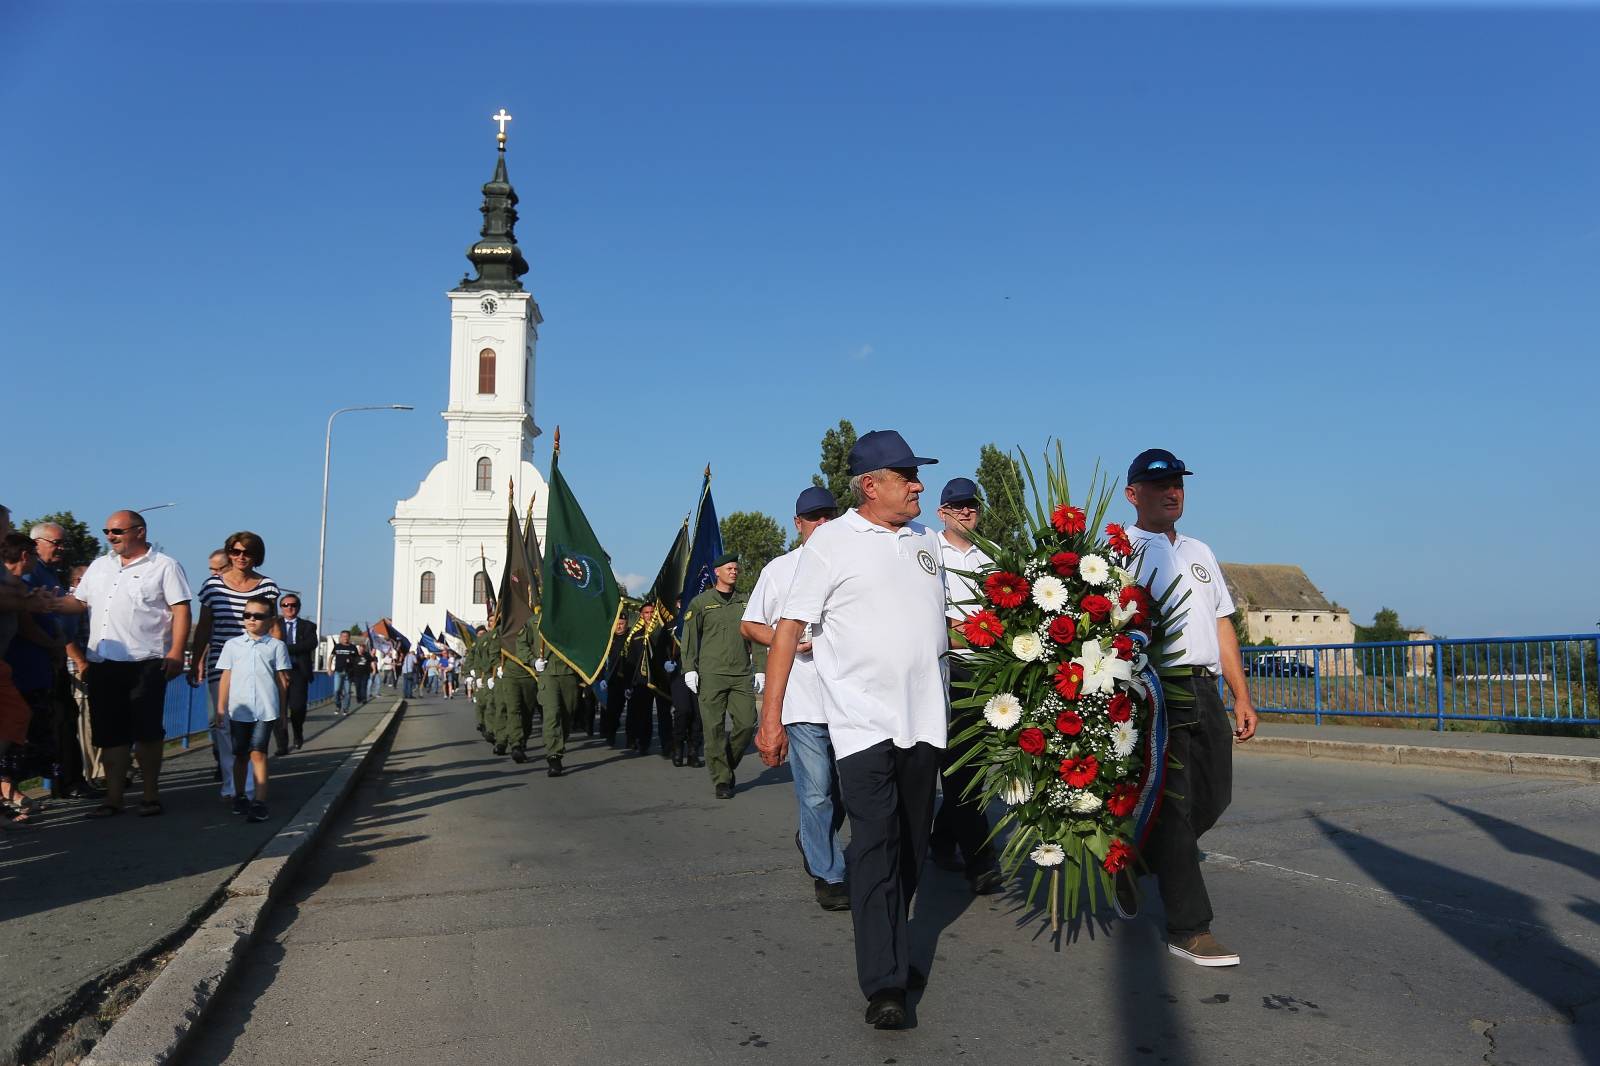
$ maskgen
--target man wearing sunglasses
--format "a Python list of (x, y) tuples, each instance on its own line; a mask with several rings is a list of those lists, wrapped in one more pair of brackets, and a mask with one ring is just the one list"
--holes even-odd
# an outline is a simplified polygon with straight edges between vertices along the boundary
[[(1157, 879), (1167, 920), (1169, 952), (1204, 967), (1235, 966), (1241, 958), (1216, 940), (1210, 930), (1213, 913), (1200, 866), (1198, 841), (1231, 802), (1231, 744), (1248, 741), (1256, 732), (1257, 716), (1251, 702), (1231, 618), (1235, 608), (1213, 551), (1201, 541), (1179, 534), (1175, 526), (1185, 510), (1185, 478), (1194, 474), (1172, 452), (1162, 449), (1142, 451), (1129, 466), (1125, 495), (1137, 514), (1137, 524), (1127, 532), (1140, 553), (1139, 578), (1157, 598), (1173, 588), (1169, 605), (1178, 604), (1172, 662), (1186, 676), (1172, 681), (1192, 693), (1194, 699), (1169, 703), (1169, 767), (1163, 805), (1144, 848), (1143, 859)], [(1116, 879), (1116, 906), (1124, 917), (1132, 917), (1138, 904), (1130, 873)], [(1220, 673), (1233, 693), (1237, 728), (1231, 728), (1216, 685)]]
[[(291, 667), (287, 696), (287, 718), (293, 737), (293, 746), (296, 751), (303, 747), (303, 729), (307, 712), (308, 686), (314, 671), (314, 659), (319, 640), (315, 622), (300, 617), (301, 602), (297, 593), (286, 593), (279, 602), (283, 640), (289, 655)], [(281, 719), (276, 728), (279, 747), (286, 745)]]
[(191, 590), (181, 565), (148, 544), (146, 523), (137, 512), (123, 510), (110, 515), (103, 530), (111, 552), (94, 560), (73, 593), (59, 601), (56, 609), (64, 613), (90, 612), (86, 678), (94, 743), (102, 748), (108, 786), (105, 801), (88, 815), (101, 819), (122, 813), (123, 792), (134, 750), (137, 754), (143, 787), (140, 816), (160, 815), (159, 779), (164, 737), (163, 708), (167, 682), (182, 673), (191, 619)]

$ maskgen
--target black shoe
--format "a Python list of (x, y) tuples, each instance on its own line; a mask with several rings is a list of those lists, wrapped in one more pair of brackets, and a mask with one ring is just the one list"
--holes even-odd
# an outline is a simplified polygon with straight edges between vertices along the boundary
[(848, 911), (850, 907), (848, 892), (844, 883), (829, 883), (820, 879), (814, 879), (814, 885), (815, 897), (820, 907), (826, 911)]
[[(801, 834), (798, 829), (795, 834), (795, 844), (802, 857), (802, 865), (807, 875), (816, 878), (816, 876), (810, 867), (807, 859), (805, 853), (801, 838)], [(818, 881), (819, 884), (825, 883)]]
[(484, 725), (480, 723), (476, 727), (477, 731), (481, 735), (486, 735), (486, 729)]
[(1004, 879), (999, 870), (994, 867), (979, 871), (968, 879), (974, 894), (980, 896), (995, 894), (1004, 891), (1005, 885)]
[(721, 784), (715, 786), (715, 797), (722, 800), (731, 800), (735, 794), (732, 785)]
[(549, 756), (547, 760), (547, 776), (552, 777), (559, 777), (563, 775), (563, 771), (562, 758), (559, 756)]
[(235, 815), (248, 815), (250, 808), (250, 802), (245, 796), (234, 796), (232, 803), (232, 813)]
[(966, 866), (959, 855), (955, 845), (941, 841), (930, 841), (929, 854), (932, 861), (939, 868), (955, 872), (965, 872)]
[(702, 756), (698, 754), (695, 754), (690, 757), (690, 766), (694, 768), (704, 768), (705, 762)]
[(277, 749), (274, 753), (275, 757), (280, 757), (285, 756), (290, 753), (290, 748), (286, 746)]
[(521, 764), (527, 762), (527, 755), (524, 747), (519, 745), (511, 750), (511, 754), (512, 760), (516, 763)]
[(671, 755), (674, 767), (683, 767), (686, 763), (686, 756), (681, 746), (675, 746)]
[(262, 802), (254, 802), (249, 805), (247, 820), (248, 822), (257, 823), (266, 821), (269, 817), (269, 811), (267, 805)]
[(493, 748), (493, 755), (502, 756), (507, 753), (507, 745), (503, 742), (497, 742)]
[(871, 997), (865, 1013), (865, 1021), (878, 1029), (893, 1029), (903, 1027), (907, 1018), (905, 991), (896, 989), (883, 990)]

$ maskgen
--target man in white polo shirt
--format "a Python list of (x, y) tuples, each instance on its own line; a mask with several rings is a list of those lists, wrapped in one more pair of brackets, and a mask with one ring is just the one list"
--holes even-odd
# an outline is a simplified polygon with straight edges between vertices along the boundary
[[(797, 649), (782, 708), (782, 723), (788, 742), (799, 816), (795, 840), (808, 875), (813, 878), (816, 901), (825, 911), (849, 910), (849, 899), (845, 886), (845, 861), (838, 834), (845, 817), (811, 641), (803, 638)], [(802, 546), (774, 559), (762, 569), (742, 618), (741, 633), (747, 640), (769, 647), (804, 546), (817, 529), (837, 516), (838, 502), (827, 489), (814, 486), (806, 488), (796, 500), (794, 524)]]
[[(1136, 548), (1143, 547), (1138, 578), (1158, 597), (1176, 582), (1168, 607), (1178, 604), (1173, 663), (1187, 674), (1176, 683), (1193, 692), (1194, 700), (1169, 704), (1169, 751), (1177, 767), (1168, 767), (1164, 802), (1143, 852), (1143, 859), (1157, 878), (1167, 921), (1170, 953), (1207, 968), (1237, 965), (1240, 957), (1219, 943), (1210, 931), (1213, 913), (1200, 865), (1198, 838), (1214, 824), (1231, 802), (1231, 743), (1248, 741), (1256, 732), (1257, 716), (1251, 702), (1231, 618), (1235, 609), (1214, 554), (1206, 544), (1176, 531), (1185, 503), (1184, 478), (1194, 473), (1169, 451), (1149, 448), (1136, 457), (1128, 470), (1125, 496), (1135, 509), (1138, 523), (1128, 532)], [(1215, 682), (1220, 673), (1233, 695), (1237, 728), (1231, 728)], [(1127, 880), (1117, 879), (1118, 909), (1130, 917), (1137, 902)]]
[(906, 1023), (906, 991), (924, 980), (910, 965), (908, 915), (928, 844), (941, 752), (946, 745), (947, 701), (940, 658), (948, 647), (944, 584), (937, 536), (914, 520), (920, 512), (918, 468), (937, 461), (915, 455), (897, 431), (879, 430), (862, 435), (848, 455), (855, 508), (815, 531), (803, 548), (772, 644), (757, 745), (767, 766), (781, 765), (789, 748), (781, 717), (797, 649), (807, 624), (814, 626), (812, 652), (851, 832), (846, 864), (860, 988), (868, 1000), (866, 1021), (878, 1028), (896, 1028)]

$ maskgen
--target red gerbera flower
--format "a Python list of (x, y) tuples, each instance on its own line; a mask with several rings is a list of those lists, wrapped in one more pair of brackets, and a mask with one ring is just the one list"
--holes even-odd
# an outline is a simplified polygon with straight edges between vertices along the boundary
[(1095, 622), (1103, 622), (1109, 615), (1113, 606), (1110, 600), (1104, 596), (1097, 594), (1091, 594), (1084, 597), (1080, 605), (1085, 613)]
[(1058, 771), (1061, 778), (1070, 786), (1076, 788), (1084, 788), (1094, 781), (1098, 773), (1099, 766), (1098, 761), (1092, 754), (1079, 758), (1070, 758), (1063, 760)]
[(1066, 700), (1077, 700), (1083, 677), (1083, 669), (1081, 665), (1074, 663), (1059, 663), (1054, 678), (1054, 688), (1061, 697)]
[(1109, 544), (1113, 551), (1123, 555), (1132, 555), (1132, 545), (1123, 526), (1115, 523), (1106, 525), (1106, 532)]
[(1061, 645), (1068, 645), (1075, 639), (1077, 631), (1076, 622), (1070, 617), (1063, 614), (1053, 619), (1049, 625), (1048, 634), (1052, 641)]
[(989, 576), (985, 581), (985, 591), (992, 602), (1003, 608), (1014, 608), (1022, 605), (1030, 590), (1029, 583), (1021, 576), (1006, 572), (998, 572)]
[(1110, 720), (1118, 723), (1128, 721), (1132, 714), (1132, 701), (1125, 692), (1117, 692), (1111, 698), (1107, 707), (1107, 715)]
[(1080, 557), (1076, 552), (1064, 551), (1053, 554), (1050, 561), (1057, 574), (1062, 577), (1070, 577), (1077, 574)]
[(962, 632), (970, 646), (984, 648), (992, 646), (1005, 632), (1005, 626), (996, 615), (987, 610), (980, 610), (968, 616), (962, 624)]
[(1086, 515), (1081, 509), (1064, 504), (1054, 509), (1051, 518), (1052, 524), (1057, 531), (1064, 535), (1073, 535), (1081, 533), (1086, 529)]
[(1132, 638), (1124, 634), (1118, 634), (1112, 639), (1113, 651), (1118, 658), (1126, 661), (1133, 659), (1134, 645)]
[(1132, 848), (1123, 841), (1119, 839), (1112, 841), (1102, 865), (1106, 871), (1114, 874), (1123, 870), (1135, 857), (1135, 853)]
[(1134, 809), (1138, 800), (1138, 789), (1130, 783), (1124, 782), (1117, 785), (1105, 801), (1105, 807), (1114, 816), (1120, 818), (1128, 816)]
[(1083, 719), (1078, 713), (1069, 710), (1059, 713), (1055, 725), (1058, 732), (1068, 736), (1077, 736), (1083, 728)]

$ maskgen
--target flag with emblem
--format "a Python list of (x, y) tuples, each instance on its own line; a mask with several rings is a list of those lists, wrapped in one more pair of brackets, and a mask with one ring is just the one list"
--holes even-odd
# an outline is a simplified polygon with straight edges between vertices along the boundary
[(601, 545), (559, 468), (560, 437), (558, 428), (552, 454), (542, 578), (543, 598), (540, 615), (540, 633), (548, 653), (568, 662), (587, 684), (595, 682), (610, 650), (615, 623), (622, 610), (621, 592), (611, 569), (610, 558)]
[[(686, 611), (691, 601), (714, 582), (714, 561), (723, 551), (722, 539), (711, 492), (711, 472), (707, 465), (693, 526), (694, 532), (679, 594), (682, 610)], [(682, 637), (683, 617), (679, 614), (675, 622), (676, 633)]]

